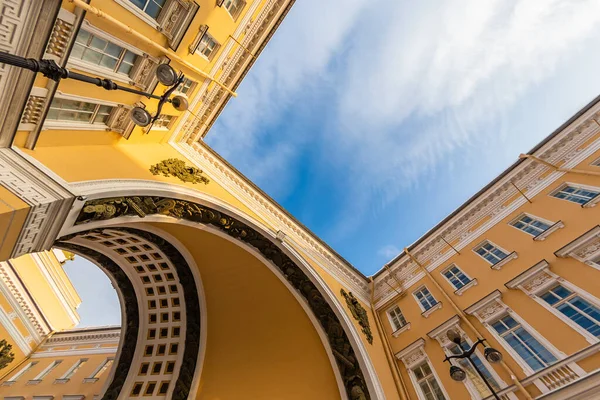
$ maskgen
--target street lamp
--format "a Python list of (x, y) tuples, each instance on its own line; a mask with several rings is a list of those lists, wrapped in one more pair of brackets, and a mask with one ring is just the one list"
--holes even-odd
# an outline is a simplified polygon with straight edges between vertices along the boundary
[(164, 85), (168, 87), (167, 91), (161, 96), (156, 95), (146, 92), (122, 86), (109, 79), (103, 78), (93, 77), (68, 70), (67, 68), (61, 67), (52, 60), (25, 58), (0, 51), (0, 64), (7, 64), (36, 72), (40, 72), (46, 77), (57, 82), (63, 79), (72, 79), (87, 83), (93, 84), (108, 90), (118, 90), (141, 95), (145, 97), (159, 100), (156, 113), (152, 115), (142, 107), (134, 107), (130, 113), (130, 118), (136, 125), (144, 127), (149, 125), (157, 120), (164, 104), (168, 102), (172, 104), (178, 111), (185, 111), (188, 106), (188, 102), (185, 96), (176, 96), (170, 98), (171, 94), (175, 91), (184, 78), (183, 74), (178, 75), (170, 65), (166, 64), (161, 64), (157, 67), (156, 74), (158, 80)]
[[(458, 381), (463, 381), (466, 377), (466, 372), (461, 367), (453, 365), (450, 360), (455, 359), (462, 359), (466, 358), (484, 382), (496, 400), (501, 400), (490, 384), (487, 379), (474, 362), (471, 357), (478, 345), (483, 343), (486, 339), (479, 339), (467, 350), (463, 350), (461, 345), (462, 339), (459, 333), (455, 330), (448, 330), (447, 335), (448, 339), (457, 345), (461, 352), (460, 354), (445, 357), (444, 362), (448, 361), (451, 364), (450, 369), (450, 375), (453, 380)], [(485, 347), (484, 354), (485, 358), (491, 363), (498, 363), (502, 361), (502, 354), (497, 350), (490, 347)]]

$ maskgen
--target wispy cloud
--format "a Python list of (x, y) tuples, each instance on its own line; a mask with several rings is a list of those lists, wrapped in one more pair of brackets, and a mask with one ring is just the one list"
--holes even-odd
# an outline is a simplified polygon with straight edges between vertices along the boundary
[(390, 244), (389, 244), (382, 247), (378, 250), (378, 255), (379, 255), (387, 261), (391, 260), (399, 254), (401, 253), (401, 251), (397, 246)]
[[(338, 208), (353, 218), (341, 218), (331, 228), (337, 238), (356, 227), (366, 210), (385, 205), (433, 174), (441, 167), (452, 168), (456, 149), (461, 149), (460, 157), (492, 157), (494, 149), (482, 149), (482, 142), (500, 143), (510, 133), (500, 127), (489, 128), (530, 89), (541, 84), (574, 55), (595, 50), (600, 32), (600, 2), (593, 0), (515, 0), (397, 1), (374, 7), (366, 0), (305, 0), (298, 2), (240, 89), (240, 99), (233, 101), (208, 137), (209, 143), (272, 193), (285, 195), (295, 183), (293, 171), (304, 161), (301, 155), (308, 147), (318, 147), (328, 169), (347, 185), (346, 201)], [(306, 121), (289, 118), (304, 109), (303, 119), (318, 121), (318, 128), (302, 130)]]

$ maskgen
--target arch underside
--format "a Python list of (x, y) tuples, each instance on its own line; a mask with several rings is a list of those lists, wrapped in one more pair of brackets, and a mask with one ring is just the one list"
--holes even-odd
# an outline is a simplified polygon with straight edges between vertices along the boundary
[[(148, 215), (162, 215), (193, 223), (210, 226), (230, 237), (254, 249), (275, 266), (275, 270), (295, 289), (300, 296), (304, 298), (314, 317), (324, 332), (348, 398), (353, 399), (371, 399), (364, 375), (350, 340), (337, 316), (323, 295), (312, 281), (296, 263), (268, 238), (248, 225), (225, 213), (190, 201), (155, 196), (107, 198), (87, 201), (74, 224), (83, 227), (87, 224), (99, 221), (106, 221), (120, 217), (135, 216), (142, 218)], [(190, 374), (190, 369), (186, 372), (193, 377), (196, 372)], [(108, 229), (131, 229), (129, 228), (104, 228)], [(199, 337), (199, 321), (196, 341)], [(79, 233), (75, 236), (85, 235), (85, 233)], [(95, 230), (102, 233), (102, 228)], [(168, 244), (163, 238), (159, 239)], [(195, 361), (198, 357), (192, 357)], [(128, 345), (124, 343), (123, 348)]]
[[(173, 399), (187, 399), (191, 391), (200, 345), (201, 324), (199, 298), (193, 275), (186, 260), (173, 245), (159, 236), (143, 230), (120, 227), (108, 229), (96, 229), (84, 231), (61, 238), (56, 242), (56, 246), (84, 256), (103, 268), (117, 285), (125, 310), (125, 316), (119, 354), (111, 381), (103, 396), (103, 400), (116, 400), (121, 395), (129, 395), (136, 385), (141, 383), (140, 392), (145, 391), (147, 383), (140, 379), (141, 364), (148, 361), (145, 357), (146, 346), (140, 346), (139, 337), (149, 337), (149, 331), (154, 328), (156, 339), (160, 336), (162, 340), (153, 341), (152, 360), (161, 359), (161, 375), (170, 375), (169, 384), (164, 390)], [(155, 297), (159, 288), (163, 288), (168, 307), (160, 307)], [(166, 335), (160, 335), (160, 324), (163, 313), (171, 325)], [(138, 308), (140, 298), (145, 306), (150, 301), (155, 301), (155, 307)], [(161, 344), (165, 346), (165, 355), (158, 357), (158, 348)], [(167, 366), (172, 363), (172, 374), (167, 374)], [(179, 329), (177, 335), (173, 330), (174, 326)], [(149, 369), (156, 364), (149, 362)], [(160, 384), (154, 391), (160, 392)], [(169, 387), (175, 381), (174, 388)], [(177, 354), (183, 352), (182, 357)]]

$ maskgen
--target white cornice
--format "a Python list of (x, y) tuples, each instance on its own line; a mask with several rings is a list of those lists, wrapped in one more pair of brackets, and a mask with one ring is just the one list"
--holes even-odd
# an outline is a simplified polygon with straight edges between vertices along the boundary
[[(549, 168), (530, 159), (519, 164), (447, 222), (431, 233), (410, 252), (431, 272), (446, 262), (456, 254), (444, 241), (453, 242), (453, 247), (459, 250), (470, 247), (475, 240), (524, 204), (526, 200), (514, 188), (513, 183), (531, 198), (538, 194), (566, 173), (553, 171)], [(600, 119), (600, 104), (596, 104), (536, 151), (535, 155), (549, 162), (567, 169), (572, 168), (600, 149), (600, 139), (596, 137), (600, 132), (600, 126), (594, 121)], [(394, 297), (394, 292), (385, 282), (397, 279), (409, 287), (409, 281), (415, 282), (415, 277), (421, 275), (407, 256), (403, 255), (385, 271), (375, 278), (375, 296), (377, 308)], [(390, 271), (396, 275), (395, 279), (391, 278)], [(480, 223), (487, 219), (485, 223)]]
[(31, 345), (14, 324), (12, 320), (5, 310), (0, 306), (0, 323), (7, 331), (19, 348), (25, 355), (29, 355), (32, 350)]
[(246, 178), (233, 170), (221, 160), (209, 151), (204, 143), (196, 143), (192, 146), (180, 143), (171, 143), (175, 149), (179, 151), (194, 164), (203, 170), (209, 177), (222, 186), (272, 227), (274, 231), (281, 231), (286, 235), (285, 240), (296, 244), (332, 276), (343, 285), (351, 290), (363, 300), (369, 298), (369, 290), (367, 280), (350, 266), (341, 260), (315, 237), (286, 214), (281, 207), (252, 187)]

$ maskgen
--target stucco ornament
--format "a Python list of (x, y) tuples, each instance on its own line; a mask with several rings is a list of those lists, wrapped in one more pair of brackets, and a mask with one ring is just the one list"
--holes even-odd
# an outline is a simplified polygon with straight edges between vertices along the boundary
[(154, 175), (162, 175), (166, 177), (174, 176), (180, 179), (181, 181), (195, 184), (200, 183), (208, 184), (210, 181), (203, 173), (203, 171), (195, 167), (188, 167), (183, 160), (175, 158), (170, 158), (151, 166), (149, 171)]
[(11, 351), (12, 349), (12, 345), (8, 343), (5, 339), (1, 339), (3, 340), (0, 340), (0, 369), (4, 368), (13, 361), (15, 356), (13, 352)]
[(372, 344), (373, 340), (372, 332), (371, 331), (367, 313), (365, 309), (361, 305), (351, 292), (347, 293), (344, 289), (341, 289), (341, 294), (346, 299), (347, 305), (351, 312), (354, 318), (358, 321), (360, 326), (362, 327), (362, 331), (365, 335), (369, 343)]

